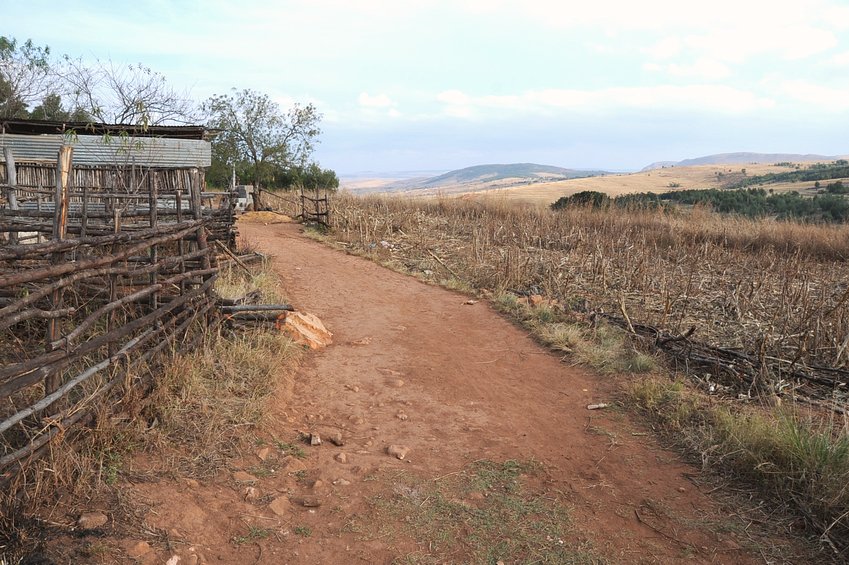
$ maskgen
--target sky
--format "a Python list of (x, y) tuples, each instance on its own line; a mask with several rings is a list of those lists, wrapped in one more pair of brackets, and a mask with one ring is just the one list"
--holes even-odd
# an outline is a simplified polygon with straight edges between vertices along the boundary
[(314, 159), (342, 174), (402, 171), (441, 171), (484, 163), (532, 162), (579, 169), (636, 170), (650, 163), (735, 151), (845, 155), (849, 149), (849, 0), (651, 0), (609, 1), (395, 0), (229, 1), (133, 0), (89, 1), (0, 0), (0, 34), (49, 46), (54, 54), (146, 65), (164, 74), (169, 82), (199, 101), (236, 87), (267, 93), (285, 109), (295, 103), (314, 103), (323, 115), (321, 137)]

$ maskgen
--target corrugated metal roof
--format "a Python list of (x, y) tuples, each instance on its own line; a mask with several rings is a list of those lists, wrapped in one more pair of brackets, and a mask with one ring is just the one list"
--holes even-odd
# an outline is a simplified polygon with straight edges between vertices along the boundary
[(54, 134), (40, 135), (0, 134), (0, 159), (4, 158), (2, 148), (11, 147), (16, 161), (41, 161), (56, 162), (59, 149), (64, 142), (74, 146), (73, 163), (89, 165), (111, 165), (132, 164), (157, 167), (209, 167), (211, 163), (211, 146), (209, 142), (201, 140), (146, 137), (140, 138), (81, 135), (73, 136)]

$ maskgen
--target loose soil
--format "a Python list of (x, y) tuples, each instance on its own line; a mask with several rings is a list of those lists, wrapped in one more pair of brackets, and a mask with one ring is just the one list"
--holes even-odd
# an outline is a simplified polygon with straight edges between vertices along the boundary
[[(484, 302), (468, 304), (466, 296), (427, 284), (306, 238), (297, 224), (241, 221), (239, 227), (243, 239), (271, 257), (295, 308), (318, 315), (334, 336), (332, 346), (310, 354), (296, 375), (293, 390), (282, 391), (269, 408), (277, 423), (257, 432), (257, 447), (210, 480), (161, 477), (122, 483), (124, 498), (147, 510), (142, 522), (154, 536), (104, 540), (132, 552), (143, 538), (154, 548), (137, 561), (160, 564), (176, 554), (182, 563), (390, 563), (411, 553), (428, 551), (400, 526), (381, 523), (388, 515), (375, 512), (374, 499), (390, 500), (400, 476), (429, 480), (453, 475), (476, 461), (536, 461), (543, 472), (536, 486), (568, 508), (575, 540), (613, 563), (756, 563), (764, 560), (732, 513), (700, 490), (699, 471), (663, 447), (614, 402), (616, 381), (573, 366), (541, 347)], [(159, 464), (144, 455), (127, 475), (141, 477)], [(315, 447), (297, 440), (299, 434), (319, 433), (324, 441)], [(398, 444), (410, 449), (403, 461), (387, 454), (388, 446)], [(343, 434), (343, 447), (327, 441), (336, 432)], [(304, 458), (290, 457), (292, 443), (305, 452)], [(609, 402), (609, 408), (590, 411), (586, 405)]]

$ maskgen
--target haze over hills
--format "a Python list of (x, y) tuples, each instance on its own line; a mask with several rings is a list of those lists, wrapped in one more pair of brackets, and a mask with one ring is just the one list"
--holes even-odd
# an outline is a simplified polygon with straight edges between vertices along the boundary
[(662, 161), (651, 163), (640, 171), (648, 171), (660, 168), (674, 166), (687, 166), (729, 164), (750, 164), (754, 163), (769, 164), (789, 162), (834, 161), (842, 156), (827, 156), (811, 154), (769, 153), (740, 152), (711, 155), (677, 161)]
[(376, 174), (370, 177), (366, 174), (350, 175), (342, 176), (342, 187), (358, 193), (377, 192), (419, 191), (430, 189), (457, 189), (461, 187), (472, 191), (498, 187), (568, 180), (610, 174), (606, 171), (592, 170), (581, 170), (530, 163), (513, 163), (509, 164), (489, 164), (472, 166), (431, 176), (423, 176), (403, 175), (394, 173)]
[(549, 181), (594, 176), (606, 173), (602, 171), (585, 171), (531, 163), (515, 163), (511, 164), (489, 164), (472, 166), (448, 172), (425, 180), (419, 184), (423, 187), (430, 187), (456, 184), (489, 182), (508, 179), (516, 179), (531, 180), (536, 179)]

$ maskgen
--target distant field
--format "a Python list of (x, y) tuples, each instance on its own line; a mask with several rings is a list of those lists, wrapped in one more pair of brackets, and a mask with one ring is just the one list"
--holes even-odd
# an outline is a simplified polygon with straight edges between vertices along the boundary
[[(495, 199), (539, 205), (548, 205), (563, 196), (567, 196), (583, 191), (598, 191), (613, 197), (625, 194), (645, 192), (663, 193), (673, 190), (724, 188), (751, 176), (792, 171), (791, 167), (768, 164), (727, 164), (719, 165), (674, 166), (642, 172), (617, 174), (546, 182), (517, 178), (504, 178), (493, 181), (444, 185), (432, 188), (410, 189), (405, 186), (412, 179), (381, 177), (352, 179), (343, 183), (342, 188), (354, 194), (384, 192), (424, 198), (446, 196), (467, 199)], [(814, 182), (768, 184), (763, 186), (776, 192), (797, 191), (803, 194), (814, 194)], [(849, 179), (844, 179), (844, 184), (849, 184)]]
[[(676, 190), (708, 188), (721, 188), (744, 177), (742, 169), (745, 169), (748, 176), (787, 171), (793, 169), (769, 164), (751, 164), (744, 167), (739, 165), (705, 165), (686, 167), (672, 167), (637, 173), (610, 175), (498, 189), (484, 190), (467, 194), (465, 198), (481, 198), (494, 197), (536, 204), (550, 204), (562, 196), (567, 196), (583, 191), (599, 191), (613, 197), (618, 195), (645, 192), (661, 193)], [(813, 187), (813, 182), (808, 183), (788, 183), (769, 185), (774, 191), (802, 190)]]

